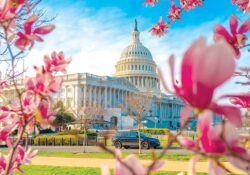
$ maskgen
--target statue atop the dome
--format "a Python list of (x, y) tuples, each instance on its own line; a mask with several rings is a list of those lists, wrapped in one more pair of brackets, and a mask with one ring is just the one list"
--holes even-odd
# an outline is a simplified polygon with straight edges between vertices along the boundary
[(134, 31), (138, 32), (138, 26), (137, 28), (138, 23), (136, 19), (135, 20)]

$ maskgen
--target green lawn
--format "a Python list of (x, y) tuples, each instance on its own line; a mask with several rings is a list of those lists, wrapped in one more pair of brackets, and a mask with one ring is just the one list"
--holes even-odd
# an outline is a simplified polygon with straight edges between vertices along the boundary
[[(83, 167), (85, 168), (77, 167), (65, 167), (49, 166), (31, 165), (26, 165), (28, 166), (23, 166), (22, 169), (23, 169), (25, 173), (23, 174), (28, 175), (100, 175), (101, 173), (101, 172), (100, 168), (89, 168)], [(175, 172), (167, 172), (159, 171), (161, 172), (155, 172), (151, 174), (153, 175), (175, 175), (179, 173)], [(206, 173), (198, 173), (198, 175), (206, 175)], [(15, 175), (23, 175), (20, 173), (15, 173)]]
[[(62, 157), (79, 158), (112, 158), (114, 157), (110, 154), (105, 152), (101, 152), (81, 153), (63, 152), (51, 152), (39, 151), (38, 154), (40, 156), (57, 157)], [(163, 159), (172, 160), (188, 160), (193, 156), (190, 154), (167, 154), (165, 155), (164, 155)], [(145, 153), (141, 154), (135, 154), (141, 159), (151, 159), (151, 154), (149, 153)], [(128, 153), (123, 153), (123, 156), (125, 157), (130, 154)], [(155, 154), (158, 155), (158, 154), (159, 153)]]
[[(65, 152), (57, 152), (43, 151), (39, 151), (38, 154), (38, 156), (54, 157), (58, 157), (75, 158), (96, 158), (109, 159), (114, 158), (112, 155), (106, 152), (99, 152), (83, 153)], [(188, 161), (193, 155), (191, 154), (165, 154), (162, 159), (167, 160), (184, 160)], [(138, 158), (143, 160), (147, 159), (151, 159), (151, 154), (149, 153), (136, 154), (134, 153)], [(121, 156), (125, 157), (132, 153), (123, 152)], [(1, 151), (0, 153), (6, 154), (6, 151)], [(202, 161), (206, 160), (202, 158), (201, 161)], [(156, 156), (160, 154), (158, 153), (156, 153)]]

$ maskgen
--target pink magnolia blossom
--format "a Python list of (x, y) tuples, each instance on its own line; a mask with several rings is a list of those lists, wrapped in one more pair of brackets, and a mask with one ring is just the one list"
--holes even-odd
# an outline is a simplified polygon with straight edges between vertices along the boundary
[(230, 102), (235, 105), (242, 107), (240, 108), (245, 108), (249, 109), (250, 107), (250, 94), (243, 94), (239, 95), (229, 95), (225, 97), (230, 97)]
[[(205, 111), (199, 116), (198, 121), (198, 129), (200, 133), (199, 142), (194, 141), (187, 138), (181, 137), (177, 138), (182, 146), (188, 149), (195, 151), (199, 150), (205, 154), (210, 155), (217, 155), (228, 154), (232, 152), (243, 157), (248, 160), (250, 160), (250, 157), (245, 148), (241, 146), (240, 142), (239, 137), (235, 128), (231, 123), (228, 122), (227, 121), (223, 127), (222, 124), (217, 125), (214, 127), (212, 127), (212, 113), (208, 111)], [(209, 160), (209, 174), (220, 175), (220, 173), (224, 172), (220, 167), (215, 164), (214, 164), (213, 160)]]
[(27, 19), (23, 27), (24, 29), (24, 33), (22, 32), (18, 32), (17, 34), (18, 38), (15, 42), (15, 46), (22, 50), (23, 50), (28, 46), (30, 46), (30, 50), (33, 46), (35, 41), (41, 42), (44, 40), (38, 35), (44, 35), (49, 33), (54, 30), (55, 26), (53, 25), (49, 25), (43, 26), (33, 29), (33, 27), (34, 23), (38, 20), (38, 16), (37, 16), (34, 15)]
[(26, 152), (25, 150), (22, 146), (18, 146), (18, 148), (15, 154), (14, 155), (14, 160), (13, 158), (14, 162), (13, 169), (16, 169), (22, 173), (24, 173), (20, 167), (22, 165), (29, 164), (31, 163), (31, 159), (35, 157), (37, 153), (37, 150), (30, 151), (32, 150), (30, 149), (29, 148)]
[(59, 111), (60, 109), (59, 108), (54, 110), (50, 112), (49, 109), (49, 102), (48, 102), (44, 100), (42, 100), (38, 108), (38, 110), (36, 114), (35, 113), (36, 120), (40, 123), (41, 127), (45, 129), (52, 124), (55, 118), (55, 116)]
[(153, 35), (160, 37), (164, 35), (167, 31), (166, 29), (170, 26), (162, 20), (164, 19), (161, 17), (158, 22), (156, 26), (155, 24), (150, 30), (150, 31), (152, 34)]
[[(174, 56), (172, 55), (169, 60), (170, 62), (170, 68), (174, 92), (170, 90), (166, 83), (160, 70), (158, 71), (160, 79), (162, 80), (162, 84), (166, 91), (176, 94), (178, 96), (190, 105), (200, 111), (204, 109), (210, 109), (214, 111), (219, 114), (223, 115), (238, 126), (242, 126), (241, 125), (240, 111), (234, 107), (217, 105), (213, 100), (214, 90), (226, 81), (233, 76), (235, 68), (235, 63), (232, 49), (224, 41), (218, 42), (211, 46), (207, 46), (204, 39), (200, 38), (192, 44), (190, 48), (185, 52), (184, 57), (181, 64), (181, 84), (176, 84), (174, 76)], [(181, 117), (183, 119), (182, 124), (187, 120), (192, 109), (190, 107), (187, 111), (185, 108), (182, 110), (186, 110)]]
[(9, 137), (12, 132), (16, 129), (17, 129), (17, 127), (16, 123), (12, 123), (12, 124), (6, 126), (0, 130), (0, 143), (4, 144), (5, 142), (8, 146), (10, 143), (11, 139)]
[(203, 4), (203, 0), (180, 0), (180, 3), (183, 9), (185, 9), (187, 11), (191, 10), (192, 9), (193, 9), (198, 6), (202, 6)]
[[(7, 163), (6, 165), (6, 160), (5, 156), (1, 155), (0, 156), (0, 173), (1, 175), (4, 174), (6, 167)], [(12, 171), (12, 173), (13, 173), (13, 172)]]
[[(124, 163), (132, 169), (130, 170), (125, 166), (122, 164), (117, 160), (116, 160), (115, 164), (114, 175), (133, 175), (133, 173), (132, 174), (131, 170), (135, 172), (134, 173), (136, 173), (136, 175), (147, 175), (148, 167), (144, 166), (136, 156), (132, 154), (131, 154), (124, 159), (123, 160)], [(164, 162), (162, 161), (157, 161), (155, 165), (155, 166), (152, 167), (151, 171), (153, 171), (157, 170), (164, 165)], [(110, 175), (109, 171), (107, 166), (104, 166), (102, 170), (102, 175)]]
[(237, 5), (239, 8), (240, 9), (245, 12), (248, 13), (250, 12), (250, 1), (248, 0), (232, 0), (232, 3)]
[(52, 52), (51, 57), (50, 59), (49, 55), (47, 55), (44, 56), (44, 60), (45, 66), (42, 67), (40, 71), (39, 68), (35, 66), (33, 67), (38, 71), (39, 71), (43, 73), (48, 73), (57, 72), (62, 71), (60, 72), (66, 73), (66, 68), (72, 60), (72, 58), (65, 59), (64, 53), (63, 52), (55, 53), (57, 52)]
[(28, 5), (26, 1), (27, 0), (2, 0), (0, 3), (0, 22), (5, 22), (3, 21), (9, 20), (15, 17), (17, 14), (21, 9), (23, 5), (26, 5), (28, 8)]
[(146, 0), (145, 3), (145, 5), (149, 5), (153, 6), (157, 3), (158, 3), (159, 0)]
[(167, 17), (171, 19), (171, 23), (172, 22), (175, 20), (180, 20), (181, 18), (180, 19), (181, 12), (181, 8), (176, 6), (177, 5), (173, 2), (175, 1), (171, 1), (171, 5), (172, 3), (170, 10), (169, 11), (169, 15)]
[(16, 20), (15, 18), (18, 16), (18, 13), (25, 5), (27, 9), (27, 13), (29, 13), (30, 8), (28, 4), (27, 0), (3, 0), (1, 1), (0, 2), (0, 24), (2, 28), (4, 28), (5, 33), (7, 41), (9, 42), (13, 40), (15, 38)]
[[(175, 83), (174, 72), (174, 56), (172, 55), (169, 60), (170, 62), (170, 66), (172, 81), (173, 86), (176, 94), (183, 99), (192, 106), (203, 109), (208, 107), (211, 103), (213, 95), (215, 89), (226, 81), (234, 74), (235, 66), (235, 62), (233, 56), (232, 49), (224, 42), (217, 42), (211, 46), (207, 46), (204, 38), (200, 38), (193, 43), (189, 49), (185, 53), (181, 65), (181, 85)], [(160, 70), (159, 71), (159, 76), (161, 77), (163, 86), (167, 91), (171, 92), (166, 84), (164, 79)]]
[[(14, 171), (17, 170), (22, 173), (24, 173), (20, 167), (21, 165), (25, 164), (29, 164), (31, 163), (31, 159), (36, 156), (37, 152), (36, 150), (33, 151), (32, 152), (30, 148), (28, 151), (24, 151), (26, 150), (21, 146), (18, 146), (16, 151), (13, 156), (13, 161), (11, 163), (10, 168), (9, 175), (14, 175)], [(0, 158), (0, 174), (4, 174), (5, 171), (7, 167), (6, 161), (8, 157), (6, 156), (1, 155)]]
[(35, 93), (36, 94), (42, 96), (46, 96), (50, 93), (54, 93), (57, 92), (61, 85), (63, 81), (62, 77), (57, 77), (53, 79), (50, 79), (48, 80), (46, 75), (38, 73), (35, 78), (36, 79), (28, 78), (25, 81), (25, 86), (26, 90), (28, 90)]
[(234, 125), (237, 127), (242, 127), (242, 119), (240, 110), (236, 107), (229, 105), (221, 105), (215, 103), (215, 102), (213, 103), (212, 103), (210, 107), (208, 109), (212, 110), (214, 113), (218, 114), (228, 120)]
[[(5, 113), (3, 113), (6, 118), (11, 119), (13, 125), (15, 121), (15, 123), (18, 124), (18, 123), (21, 125), (23, 123), (20, 123), (19, 122), (19, 117), (20, 118), (22, 117), (27, 120), (28, 120), (33, 116), (35, 111), (38, 106), (39, 102), (39, 99), (35, 98), (32, 93), (26, 92), (22, 94), (21, 98), (21, 102), (22, 104), (19, 103), (19, 101), (15, 103), (9, 105), (1, 106), (1, 110)], [(7, 119), (3, 118), (5, 121), (6, 123), (6, 120)], [(12, 118), (9, 117), (12, 115)], [(15, 116), (16, 118), (13, 117)]]
[(235, 15), (231, 15), (230, 20), (230, 34), (223, 26), (219, 25), (216, 25), (214, 31), (214, 40), (217, 41), (223, 39), (232, 46), (235, 52), (236, 58), (239, 58), (240, 56), (240, 48), (245, 46), (245, 43), (247, 39), (247, 37), (245, 33), (249, 31), (250, 29), (250, 20), (246, 20), (237, 30), (238, 26), (238, 20), (236, 16)]

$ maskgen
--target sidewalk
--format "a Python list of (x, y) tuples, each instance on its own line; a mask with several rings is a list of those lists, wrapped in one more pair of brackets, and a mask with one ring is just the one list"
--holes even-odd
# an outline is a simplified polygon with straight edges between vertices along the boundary
[[(35, 165), (39, 165), (58, 166), (79, 167), (100, 167), (104, 165), (108, 165), (110, 168), (114, 168), (114, 159), (110, 159), (90, 158), (70, 158), (54, 157), (50, 157), (36, 156), (36, 157), (32, 159), (32, 164)], [(187, 171), (188, 169), (188, 161), (166, 161), (165, 165), (160, 169), (163, 171), (171, 171), (178, 172)], [(198, 162), (197, 165), (197, 172), (207, 172), (208, 168), (207, 167), (207, 162)], [(236, 169), (229, 165), (229, 163), (225, 163), (226, 166), (232, 170), (236, 174), (245, 174), (240, 171)], [(141, 160), (144, 164), (148, 164), (151, 162), (148, 160)]]

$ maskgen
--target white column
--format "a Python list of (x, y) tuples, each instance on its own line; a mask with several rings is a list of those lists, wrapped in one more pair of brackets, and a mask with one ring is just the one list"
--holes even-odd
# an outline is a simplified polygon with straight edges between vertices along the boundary
[(75, 94), (76, 93), (75, 90), (76, 92), (75, 85), (72, 85), (71, 87), (72, 91), (71, 96), (72, 98), (71, 105), (74, 109), (75, 107), (75, 103), (76, 105), (75, 99), (76, 101)]
[(113, 108), (113, 88), (110, 88), (110, 107)]
[(88, 91), (89, 95), (89, 106), (92, 106), (92, 94), (93, 96), (92, 91), (92, 86), (89, 86), (89, 93)]
[(117, 105), (118, 106), (119, 106), (120, 100), (120, 89), (118, 89), (117, 92), (117, 103), (116, 101)]
[(77, 114), (79, 114), (81, 104), (83, 96), (82, 96), (80, 84), (78, 84), (74, 87), (76, 88), (76, 92), (75, 96), (76, 100), (75, 103), (76, 101), (75, 107), (76, 105)]
[(108, 105), (110, 109), (111, 107), (111, 101), (112, 103), (111, 98), (111, 88), (108, 88)]
[(122, 102), (124, 102), (124, 90), (122, 90), (121, 95)]
[(94, 107), (96, 104), (96, 100), (95, 102), (96, 96), (95, 98), (96, 94), (96, 87), (94, 85), (92, 88), (92, 102)]
[(109, 88), (109, 106), (111, 109), (112, 103), (112, 95), (110, 94), (112, 94), (111, 89), (111, 88)]
[(85, 84), (83, 87), (84, 88), (83, 92), (84, 92), (83, 98), (84, 102), (84, 106), (86, 107), (86, 103), (87, 95), (87, 88)]
[(101, 106), (102, 104), (102, 87), (99, 87), (98, 90), (98, 105)]
[(116, 106), (116, 102), (117, 104), (116, 97), (116, 89), (114, 89), (114, 94), (113, 92), (114, 98), (114, 109)]
[(108, 107), (107, 106), (107, 87), (105, 87), (104, 90), (104, 108)]

